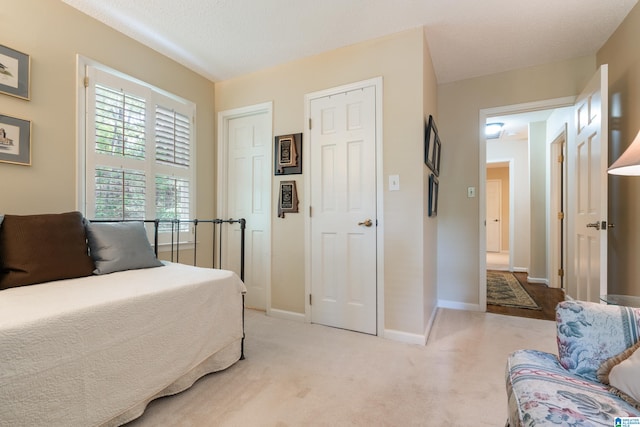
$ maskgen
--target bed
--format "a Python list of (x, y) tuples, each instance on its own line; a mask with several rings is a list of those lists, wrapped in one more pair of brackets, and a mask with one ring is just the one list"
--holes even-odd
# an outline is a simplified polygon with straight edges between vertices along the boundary
[[(29, 216), (5, 216), (0, 225), (0, 289), (0, 332), (0, 426), (111, 426), (121, 425), (140, 416), (151, 399), (184, 391), (203, 375), (227, 368), (243, 357), (243, 297), (246, 290), (240, 277), (231, 271), (198, 267), (167, 261), (158, 261), (146, 237), (142, 248), (149, 266), (138, 267), (141, 248), (131, 243), (130, 236), (145, 231), (142, 224), (87, 223), (78, 212), (64, 214)], [(24, 280), (24, 267), (15, 260), (21, 256), (23, 263), (37, 258), (50, 270), (61, 268), (63, 276), (42, 282), (14, 286), (16, 273)], [(128, 237), (125, 250), (108, 244), (115, 231), (111, 226)], [(74, 265), (55, 266), (64, 258), (72, 259), (71, 252), (82, 259)], [(70, 249), (69, 241), (85, 241), (84, 253), (81, 246)], [(44, 276), (37, 266), (30, 273), (39, 281)], [(117, 261), (118, 268), (113, 271), (113, 255), (127, 253)], [(39, 221), (23, 226), (34, 217)], [(55, 222), (64, 219), (64, 227)], [(89, 275), (85, 264), (92, 266)], [(137, 265), (121, 268), (132, 262)], [(87, 251), (92, 259), (84, 258)], [(75, 273), (78, 264), (83, 266)]]

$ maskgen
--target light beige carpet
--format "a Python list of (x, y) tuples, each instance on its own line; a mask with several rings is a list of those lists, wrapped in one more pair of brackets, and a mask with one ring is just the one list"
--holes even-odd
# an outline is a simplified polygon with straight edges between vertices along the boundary
[(186, 392), (152, 402), (143, 417), (130, 423), (128, 427), (163, 426), (434, 426), (452, 425), (503, 426), (507, 416), (504, 372), (507, 354), (519, 348), (532, 348), (555, 352), (555, 322), (455, 310), (439, 310), (427, 346), (410, 345), (343, 330), (267, 317), (261, 312), (248, 310), (246, 314), (246, 358), (225, 371), (205, 376)]

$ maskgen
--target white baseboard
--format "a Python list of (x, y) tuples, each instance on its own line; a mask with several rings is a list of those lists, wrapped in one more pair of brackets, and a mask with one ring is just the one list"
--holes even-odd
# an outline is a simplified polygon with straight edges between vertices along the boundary
[(415, 344), (424, 346), (426, 342), (425, 335), (416, 334), (400, 331), (388, 329), (385, 329), (383, 333), (383, 338), (391, 340), (411, 344)]
[[(433, 325), (437, 311), (437, 308), (432, 314), (426, 327), (424, 335), (389, 329), (385, 329), (382, 336), (383, 338), (410, 344), (425, 345), (426, 343), (426, 339)], [(306, 320), (305, 315), (301, 313), (292, 312), (284, 310), (275, 309), (267, 310), (267, 315), (276, 318), (301, 322), (305, 322)]]
[(455, 301), (442, 300), (438, 300), (438, 308), (444, 308), (460, 310), (473, 311), (485, 311), (485, 309), (481, 308), (479, 304), (475, 304), (463, 303)]
[(528, 273), (528, 268), (524, 267), (515, 267), (515, 265), (513, 271), (516, 272)]
[(295, 321), (300, 322), (305, 322), (305, 314), (276, 309), (272, 309), (267, 310), (267, 314), (272, 317), (282, 319)]
[(532, 283), (549, 285), (549, 283), (548, 279), (544, 278), (534, 278), (530, 276), (528, 276), (527, 279), (528, 282)]

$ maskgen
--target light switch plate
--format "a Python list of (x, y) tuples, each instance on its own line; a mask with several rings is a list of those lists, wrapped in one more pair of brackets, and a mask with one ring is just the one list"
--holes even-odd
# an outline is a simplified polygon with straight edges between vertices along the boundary
[(399, 191), (400, 187), (399, 180), (399, 175), (389, 175), (389, 191)]
[(470, 198), (474, 198), (476, 195), (476, 188), (474, 187), (468, 187), (467, 192), (467, 197)]

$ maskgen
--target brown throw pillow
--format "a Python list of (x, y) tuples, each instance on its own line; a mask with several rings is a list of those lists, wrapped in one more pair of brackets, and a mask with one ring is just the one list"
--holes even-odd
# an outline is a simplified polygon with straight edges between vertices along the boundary
[(0, 228), (0, 290), (20, 286), (91, 275), (95, 265), (88, 253), (83, 215), (79, 212), (67, 212), (69, 213), (19, 216), (20, 215), (5, 215)]

